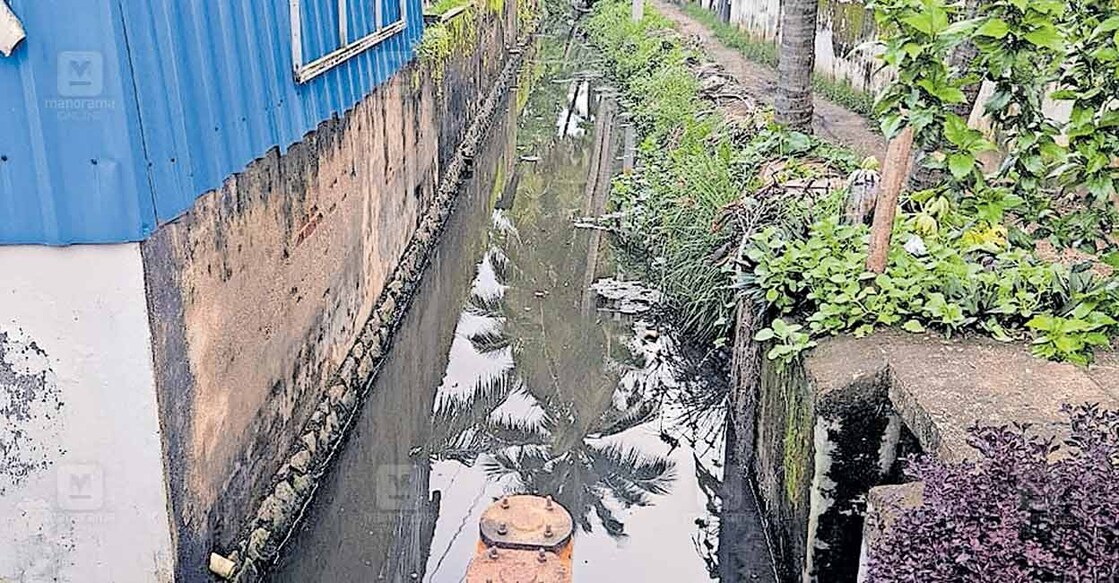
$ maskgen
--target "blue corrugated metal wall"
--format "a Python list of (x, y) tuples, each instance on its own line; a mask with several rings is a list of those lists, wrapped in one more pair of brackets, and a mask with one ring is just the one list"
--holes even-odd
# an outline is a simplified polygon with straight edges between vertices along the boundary
[[(23, 19), (29, 36), (13, 58), (0, 61), (0, 243), (42, 243), (55, 244), (141, 240), (156, 227), (187, 210), (196, 198), (275, 146), (286, 148), (329, 117), (347, 110), (411, 59), (422, 32), (421, 0), (408, 0), (406, 30), (302, 85), (292, 79), (289, 0), (264, 0), (250, 3), (191, 0), (99, 0), (13, 0), (12, 7)], [(337, 48), (337, 0), (303, 0), (303, 53), (306, 62)], [(96, 62), (83, 66), (81, 59), (102, 55), (104, 77), (100, 87), (86, 87), (84, 95), (66, 97), (76, 91), (63, 83), (95, 72)], [(361, 14), (350, 11), (351, 41), (371, 29), (372, 4)], [(75, 107), (86, 108), (101, 103), (94, 115), (57, 115)], [(381, 0), (386, 21), (399, 12), (393, 0)]]
[(144, 172), (145, 164), (139, 131), (131, 124), (136, 112), (131, 74), (119, 64), (125, 60), (123, 44), (117, 42), (122, 17), (116, 2), (13, 0), (11, 6), (23, 21), (29, 36), (10, 58), (0, 57), (0, 243), (36, 243), (103, 242), (137, 239), (154, 229), (155, 219), (152, 196)]

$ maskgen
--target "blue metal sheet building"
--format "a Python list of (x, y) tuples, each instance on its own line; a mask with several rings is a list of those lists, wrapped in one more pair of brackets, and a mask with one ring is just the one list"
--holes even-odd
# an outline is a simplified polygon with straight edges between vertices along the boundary
[[(208, 2), (201, 0), (10, 0), (10, 5), (27, 29), (27, 38), (10, 58), (0, 57), (0, 244), (30, 243), (57, 244), (137, 241), (190, 207), (196, 198), (274, 147), (287, 148), (324, 120), (351, 107), (411, 59), (423, 29), (421, 0), (259, 0), (252, 2)], [(301, 56), (305, 76), (317, 75), (300, 84), (292, 74)]]

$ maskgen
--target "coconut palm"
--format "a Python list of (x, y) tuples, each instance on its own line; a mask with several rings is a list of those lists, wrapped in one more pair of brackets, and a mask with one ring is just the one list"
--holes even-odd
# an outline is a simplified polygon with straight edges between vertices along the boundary
[(778, 82), (775, 112), (777, 122), (797, 130), (810, 132), (813, 117), (812, 78), (815, 61), (815, 47), (818, 0), (781, 0), (780, 45), (778, 69)]

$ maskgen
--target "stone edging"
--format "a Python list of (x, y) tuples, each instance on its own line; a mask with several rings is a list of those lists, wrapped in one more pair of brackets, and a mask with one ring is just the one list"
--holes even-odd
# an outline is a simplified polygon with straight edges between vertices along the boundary
[(471, 174), (474, 156), (487, 134), (497, 111), (521, 67), (524, 53), (532, 39), (534, 29), (523, 36), (509, 53), (508, 60), (449, 164), (435, 197), (378, 300), (372, 313), (338, 371), (330, 380), (326, 392), (290, 450), (287, 460), (274, 476), (272, 492), (259, 502), (256, 511), (241, 529), (242, 535), (224, 560), (212, 557), (233, 566), (226, 579), (240, 583), (258, 582), (274, 562), (312, 500), (318, 485), (343, 443), (373, 385), (386, 353), (437, 245), (441, 230), (454, 208), (461, 183)]

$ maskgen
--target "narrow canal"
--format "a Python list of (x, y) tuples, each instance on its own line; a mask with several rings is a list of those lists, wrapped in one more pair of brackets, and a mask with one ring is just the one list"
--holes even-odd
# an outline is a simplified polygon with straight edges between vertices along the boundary
[[(574, 582), (770, 581), (772, 570), (753, 506), (737, 503), (730, 509), (723, 484), (726, 386), (717, 359), (685, 347), (660, 315), (657, 293), (633, 281), (604, 232), (588, 227), (579, 219), (603, 213), (611, 174), (622, 167), (624, 119), (592, 51), (567, 30), (540, 38), (465, 184), (436, 254), (353, 431), (272, 575), (277, 582), (461, 581), (475, 551), (480, 513), (498, 496), (517, 493), (552, 495), (575, 518)], [(720, 533), (720, 522), (735, 526)]]

